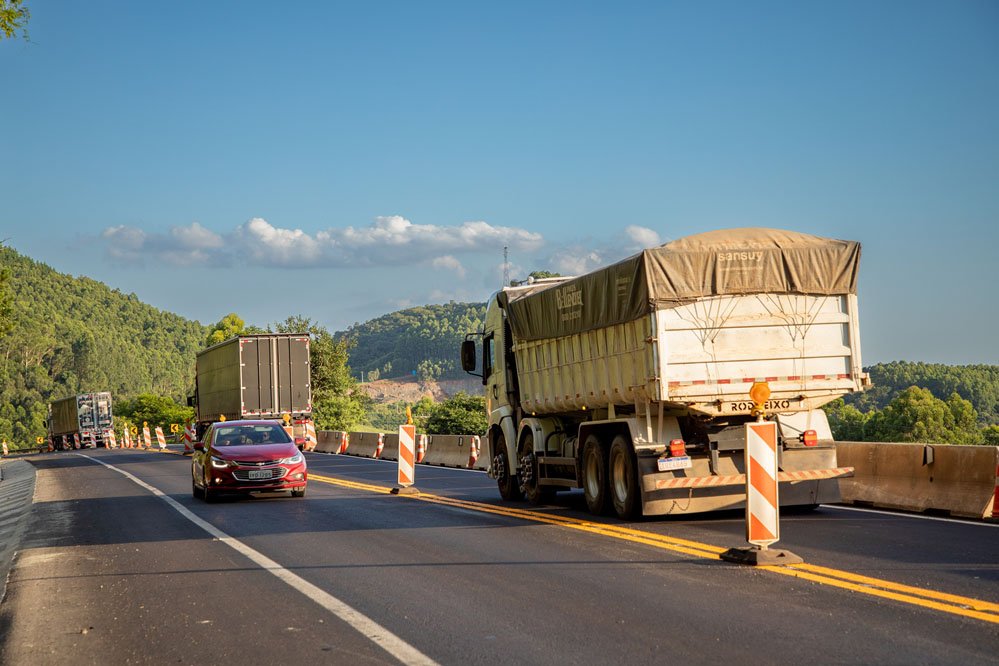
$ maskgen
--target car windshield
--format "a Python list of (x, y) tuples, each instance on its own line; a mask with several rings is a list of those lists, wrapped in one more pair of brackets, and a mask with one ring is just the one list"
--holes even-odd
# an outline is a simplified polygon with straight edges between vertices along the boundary
[(288, 443), (292, 441), (287, 432), (280, 426), (276, 424), (259, 424), (255, 425), (239, 425), (216, 427), (214, 446), (236, 446), (263, 444)]

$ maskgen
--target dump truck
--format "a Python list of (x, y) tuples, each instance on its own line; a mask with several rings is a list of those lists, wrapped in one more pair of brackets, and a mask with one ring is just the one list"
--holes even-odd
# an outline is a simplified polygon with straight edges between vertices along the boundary
[(196, 381), (195, 394), (189, 401), (196, 414), (196, 435), (199, 440), (209, 425), (220, 420), (261, 419), (282, 420), (293, 427), (296, 438), (306, 440), (306, 433), (313, 430), (310, 373), (310, 338), (308, 334), (269, 333), (237, 336), (203, 350), (196, 357)]
[(47, 422), (49, 439), (56, 450), (97, 447), (105, 445), (109, 433), (113, 428), (112, 400), (110, 392), (98, 392), (81, 394), (54, 401), (49, 404)]
[(491, 459), (489, 471), (505, 500), (547, 501), (556, 490), (582, 488), (588, 509), (595, 514), (614, 512), (622, 518), (731, 509), (745, 507), (745, 423), (764, 417), (778, 423), (780, 504), (811, 506), (839, 500), (838, 480), (851, 472), (837, 467), (835, 445), (822, 405), (870, 385), (862, 370), (857, 302), (860, 244), (775, 229), (744, 228), (709, 232), (675, 240), (578, 277), (541, 279), (502, 289), (488, 303), (482, 330), (468, 334), (461, 348), (462, 368), (483, 378)]

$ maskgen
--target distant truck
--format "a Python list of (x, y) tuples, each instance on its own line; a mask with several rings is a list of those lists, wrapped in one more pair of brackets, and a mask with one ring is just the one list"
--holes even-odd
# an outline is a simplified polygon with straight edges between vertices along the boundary
[(308, 334), (270, 334), (236, 336), (196, 354), (196, 393), (188, 402), (196, 411), (197, 436), (199, 440), (209, 425), (220, 420), (263, 419), (283, 420), (286, 414), (297, 439), (304, 440), (312, 422), (312, 410), (310, 376), (310, 338)]
[(860, 244), (771, 229), (749, 228), (705, 233), (676, 240), (579, 277), (543, 279), (503, 289), (488, 302), (483, 331), (467, 335), (461, 350), (462, 368), (483, 378), (492, 458), (489, 472), (504, 499), (546, 500), (554, 490), (581, 487), (591, 513), (613, 512), (622, 517), (700, 512), (745, 507), (745, 422), (756, 419), (756, 407), (748, 392), (755, 383), (771, 392), (761, 410), (778, 425), (781, 505), (810, 505), (839, 500), (838, 478), (850, 473), (837, 467), (835, 445), (821, 405), (870, 385), (861, 365), (857, 296)]
[(48, 408), (48, 434), (53, 446), (56, 450), (99, 447), (105, 444), (109, 433), (113, 428), (112, 400), (110, 392), (83, 393), (51, 402)]

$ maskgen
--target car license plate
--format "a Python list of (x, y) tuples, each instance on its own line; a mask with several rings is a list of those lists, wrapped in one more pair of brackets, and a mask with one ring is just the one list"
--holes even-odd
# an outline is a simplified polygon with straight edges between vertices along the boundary
[(271, 474), (270, 470), (250, 470), (248, 473), (248, 478), (252, 480), (253, 479), (267, 479), (271, 478)]
[(691, 468), (692, 466), (692, 459), (688, 456), (675, 456), (677, 457), (663, 458), (658, 458), (658, 471), (667, 471)]

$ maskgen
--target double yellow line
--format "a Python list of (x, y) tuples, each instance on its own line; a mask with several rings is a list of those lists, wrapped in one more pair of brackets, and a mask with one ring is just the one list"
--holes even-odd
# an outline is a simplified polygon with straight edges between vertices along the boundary
[[(803, 563), (785, 566), (761, 566), (756, 569), (802, 579), (863, 594), (992, 623), (999, 624), (999, 604), (864, 576), (845, 571)], [(676, 538), (615, 525), (505, 506), (480, 503), (432, 494), (421, 493), (410, 497), (426, 502), (557, 526), (712, 560), (719, 560), (720, 554), (727, 549), (700, 542)], [(390, 488), (313, 474), (311, 480), (359, 491), (386, 494), (391, 492)]]

